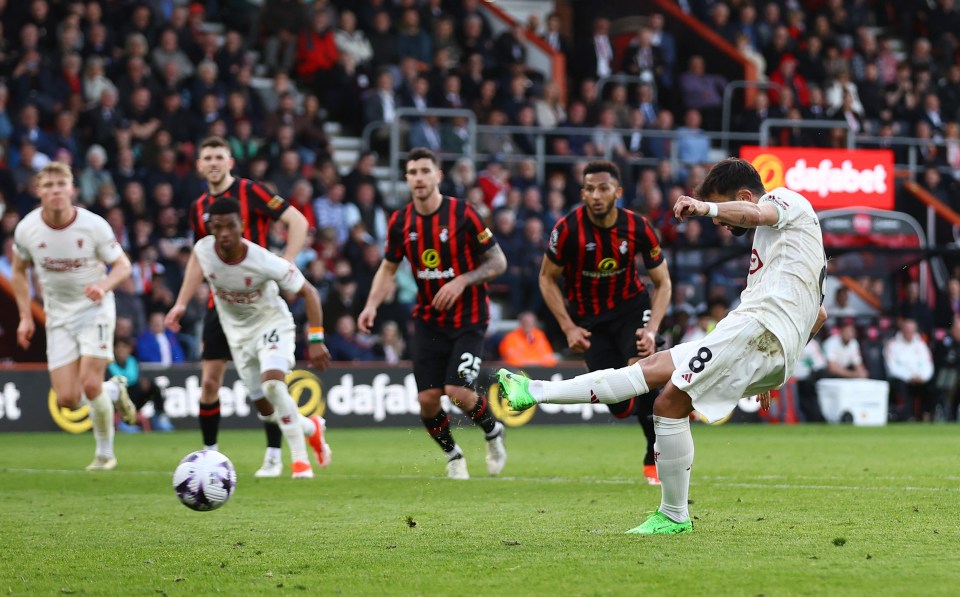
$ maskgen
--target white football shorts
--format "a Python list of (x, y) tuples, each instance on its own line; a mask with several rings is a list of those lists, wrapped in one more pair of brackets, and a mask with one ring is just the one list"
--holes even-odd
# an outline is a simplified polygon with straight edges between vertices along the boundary
[(263, 396), (261, 385), (261, 373), (271, 370), (279, 370), (289, 374), (295, 363), (296, 329), (287, 318), (274, 325), (263, 326), (258, 334), (242, 345), (231, 344), (230, 348), (235, 366), (252, 399), (257, 399)]
[(778, 338), (753, 317), (733, 312), (719, 322), (715, 329), (699, 340), (680, 344), (670, 350), (675, 367), (671, 380), (676, 387), (690, 395), (694, 408), (709, 421), (716, 421), (725, 417), (734, 409), (741, 398), (779, 387), (784, 382), (785, 356)]
[(46, 329), (47, 353), (48, 370), (53, 370), (77, 361), (82, 356), (105, 359), (109, 362), (114, 361), (114, 338), (116, 319), (115, 304), (111, 295), (99, 305), (95, 305), (78, 316), (67, 321), (60, 325)]

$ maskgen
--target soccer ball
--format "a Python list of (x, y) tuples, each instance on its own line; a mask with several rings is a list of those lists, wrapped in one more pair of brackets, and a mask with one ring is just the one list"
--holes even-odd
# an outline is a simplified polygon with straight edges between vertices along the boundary
[(232, 462), (223, 454), (214, 450), (198, 450), (184, 457), (175, 470), (173, 477), (173, 486), (180, 501), (189, 508), (199, 511), (207, 511), (219, 508), (229, 500), (236, 486), (237, 476)]

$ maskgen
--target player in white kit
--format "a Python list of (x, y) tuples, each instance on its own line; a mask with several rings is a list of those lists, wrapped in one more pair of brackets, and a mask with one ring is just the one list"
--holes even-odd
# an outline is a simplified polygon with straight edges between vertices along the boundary
[[(60, 406), (73, 409), (88, 403), (96, 444), (95, 458), (86, 470), (113, 470), (117, 464), (113, 449), (114, 427), (114, 401), (125, 422), (136, 423), (136, 410), (126, 391), (126, 381), (118, 376), (104, 383), (106, 367), (113, 359), (113, 345), (116, 316), (113, 289), (130, 275), (131, 265), (106, 221), (100, 217), (71, 203), (75, 193), (72, 172), (68, 166), (54, 162), (43, 168), (36, 177), (41, 206), (28, 214), (16, 227), (12, 283), (20, 317), (17, 333), (18, 344), (26, 350), (36, 330), (32, 314), (27, 272), (32, 262), (43, 290), (46, 321), (47, 359), (51, 382)], [(108, 274), (105, 265), (111, 266)]]
[(750, 163), (734, 157), (715, 164), (697, 191), (703, 200), (682, 196), (673, 209), (678, 220), (693, 216), (706, 216), (740, 236), (755, 227), (747, 286), (741, 295), (741, 303), (704, 338), (646, 358), (631, 366), (594, 372), (569, 380), (554, 382), (538, 381), (501, 369), (498, 374), (501, 387), (513, 408), (521, 411), (539, 402), (558, 403), (602, 402), (613, 403), (663, 387), (654, 404), (657, 465), (662, 487), (661, 507), (647, 521), (627, 533), (644, 534), (671, 534), (692, 532), (687, 503), (694, 451), (688, 416), (695, 409), (709, 420), (718, 420), (731, 412), (741, 398), (755, 395), (764, 407), (768, 406), (769, 390), (780, 387), (790, 378), (804, 346), (827, 318), (822, 304), (826, 267), (821, 230), (816, 212), (803, 196), (782, 187), (766, 193), (759, 175)]
[(243, 225), (239, 201), (231, 198), (220, 198), (208, 208), (210, 233), (195, 244), (177, 301), (166, 316), (166, 325), (177, 331), (188, 301), (205, 278), (211, 287), (233, 360), (241, 379), (249, 390), (260, 387), (274, 408), (274, 414), (291, 450), (293, 478), (313, 478), (313, 473), (306, 450), (305, 438), (309, 438), (320, 466), (325, 468), (330, 458), (330, 449), (323, 438), (324, 423), (320, 417), (308, 418), (300, 415), (286, 385), (285, 378), (295, 363), (296, 326), (286, 302), (279, 294), (280, 290), (304, 297), (309, 327), (307, 356), (312, 366), (321, 371), (329, 366), (330, 355), (324, 343), (321, 306), (318, 293), (295, 265), (242, 237)]

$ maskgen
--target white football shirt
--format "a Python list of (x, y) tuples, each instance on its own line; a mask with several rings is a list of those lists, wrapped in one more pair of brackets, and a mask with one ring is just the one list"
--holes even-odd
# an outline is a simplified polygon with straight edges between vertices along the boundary
[(787, 366), (786, 377), (790, 376), (808, 340), (822, 303), (826, 270), (822, 233), (818, 217), (811, 205), (802, 195), (781, 187), (762, 196), (758, 203), (776, 205), (781, 217), (775, 225), (758, 227), (755, 232), (746, 289), (741, 293), (741, 302), (736, 310), (754, 316), (779, 339), (785, 354)]
[(285, 301), (279, 294), (278, 287), (288, 292), (299, 292), (305, 283), (305, 278), (296, 265), (245, 239), (241, 239), (247, 248), (246, 257), (235, 263), (226, 263), (215, 250), (215, 236), (209, 235), (198, 241), (193, 247), (202, 271), (213, 291), (214, 298), (224, 332), (230, 344), (235, 346), (244, 344), (256, 337), (263, 326), (280, 320), (293, 326), (293, 318)]
[[(124, 254), (108, 223), (103, 218), (81, 207), (77, 207), (73, 219), (64, 226), (55, 228), (45, 222), (40, 207), (31, 212), (18, 223), (15, 232), (15, 250), (20, 258), (33, 263), (43, 290), (44, 304), (48, 328), (61, 325), (81, 316), (87, 310), (100, 307), (85, 296), (83, 290), (88, 285), (102, 280), (106, 273), (106, 264), (113, 263)], [(106, 292), (102, 305), (113, 305), (113, 292)]]

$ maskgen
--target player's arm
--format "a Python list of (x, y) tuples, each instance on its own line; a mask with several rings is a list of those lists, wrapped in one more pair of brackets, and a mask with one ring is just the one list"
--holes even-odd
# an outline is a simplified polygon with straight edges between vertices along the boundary
[(196, 293), (198, 289), (203, 282), (203, 273), (196, 255), (195, 250), (188, 261), (181, 286), (175, 303), (165, 317), (165, 326), (176, 332), (180, 332), (180, 326), (179, 321), (186, 309), (189, 302)]
[(387, 259), (383, 259), (374, 277), (365, 307), (358, 317), (357, 324), (358, 329), (364, 333), (371, 333), (376, 316), (377, 309), (390, 294), (395, 286), (395, 278), (400, 262), (394, 262)]
[[(759, 204), (748, 201), (729, 201), (717, 203), (703, 201), (687, 196), (681, 196), (674, 206), (674, 213), (679, 222), (690, 216), (702, 216), (711, 217), (721, 223), (742, 228), (755, 228), (763, 226), (773, 226), (779, 223), (782, 217), (782, 211), (773, 202), (766, 202)], [(711, 213), (713, 209), (717, 209), (715, 213)]]
[(648, 356), (656, 351), (656, 337), (662, 321), (665, 316), (672, 297), (672, 284), (666, 260), (664, 259), (659, 265), (647, 271), (654, 285), (654, 289), (651, 301), (651, 310), (650, 317), (638, 339), (637, 347), (639, 356), (643, 357)]
[(287, 241), (283, 256), (288, 262), (293, 262), (302, 249), (306, 241), (308, 226), (307, 218), (298, 210), (294, 206), (289, 206), (282, 213), (279, 220), (287, 226)]
[(11, 282), (19, 314), (19, 322), (17, 330), (17, 343), (25, 350), (29, 348), (32, 337), (35, 332), (35, 324), (31, 308), (31, 300), (29, 294), (28, 270), (31, 261), (21, 258), (14, 250), (13, 257)]
[(541, 293), (549, 309), (554, 316), (567, 339), (569, 348), (578, 354), (589, 348), (590, 344), (589, 338), (591, 334), (587, 329), (576, 325), (568, 313), (558, 280), (562, 276), (563, 268), (552, 261), (548, 256), (542, 260), (538, 281)]
[(125, 253), (121, 252), (119, 256), (113, 262), (109, 263), (110, 269), (109, 273), (102, 281), (89, 285), (84, 288), (84, 294), (91, 300), (97, 303), (101, 302), (107, 292), (112, 291), (131, 275), (132, 267), (128, 257)]
[(319, 294), (311, 283), (305, 281), (297, 295), (303, 297), (308, 324), (308, 345), (307, 354), (310, 364), (319, 371), (325, 371), (329, 365), (330, 359), (330, 354), (324, 342), (323, 321), (322, 307)]
[(507, 261), (505, 255), (499, 245), (494, 245), (482, 254), (480, 265), (473, 270), (464, 273), (444, 284), (436, 294), (432, 303), (433, 307), (443, 311), (452, 308), (467, 286), (482, 284), (491, 280), (504, 273), (507, 268)]

